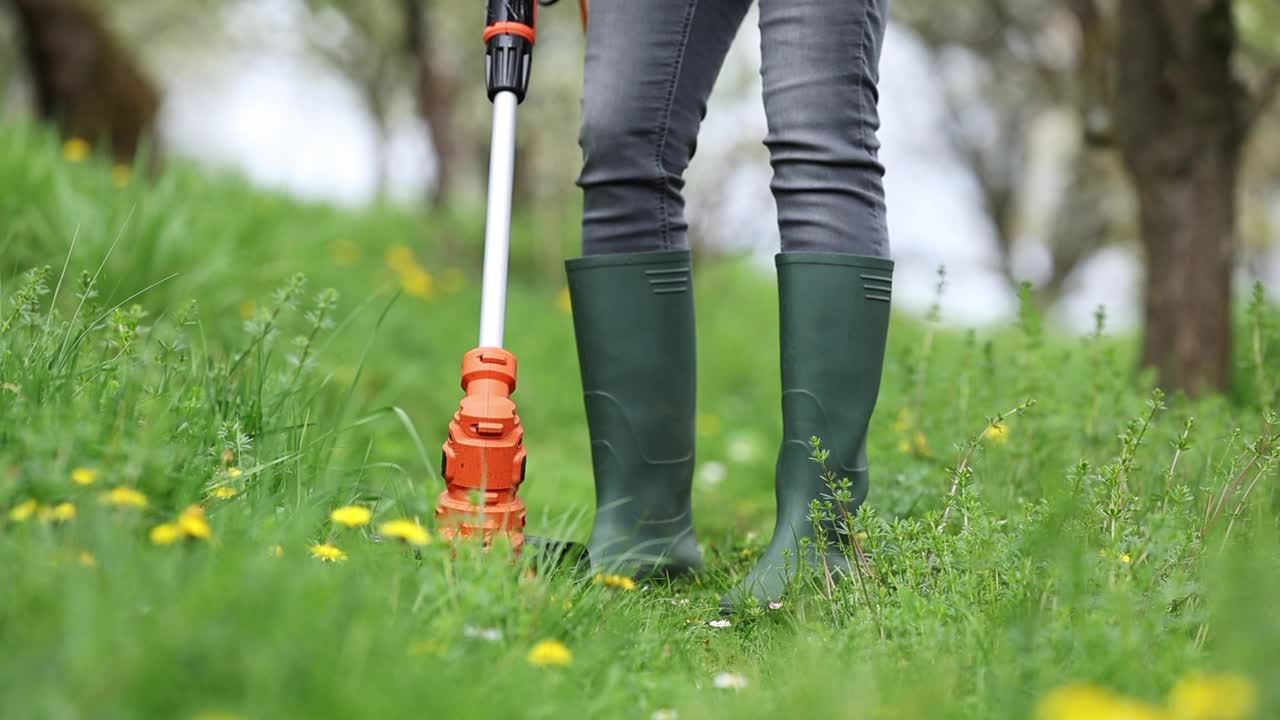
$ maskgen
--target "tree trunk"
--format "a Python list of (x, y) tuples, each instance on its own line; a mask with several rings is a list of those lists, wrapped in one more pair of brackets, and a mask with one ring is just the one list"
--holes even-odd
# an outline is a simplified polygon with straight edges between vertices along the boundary
[(133, 59), (115, 40), (100, 14), (77, 0), (10, 0), (16, 12), (36, 96), (35, 106), (41, 119), (54, 123), (65, 137), (79, 137), (92, 142), (107, 142), (117, 162), (130, 162), (153, 125), (160, 103), (159, 92)]
[(1194, 396), (1207, 391), (1227, 391), (1231, 381), (1232, 276), (1237, 254), (1236, 221), (1237, 178), (1244, 138), (1244, 94), (1231, 69), (1236, 41), (1229, 0), (1125, 0), (1117, 4), (1115, 126), (1117, 144), (1136, 189), (1147, 268), (1144, 307), (1143, 364), (1157, 369), (1160, 383), (1169, 390), (1181, 389)]
[(452, 188), (455, 153), (452, 120), (452, 106), (455, 93), (454, 83), (436, 68), (431, 59), (429, 18), (423, 0), (403, 0), (402, 6), (407, 34), (407, 48), (414, 60), (416, 96), (419, 116), (429, 127), (436, 160), (436, 179), (429, 198), (432, 207), (438, 207), (443, 204)]

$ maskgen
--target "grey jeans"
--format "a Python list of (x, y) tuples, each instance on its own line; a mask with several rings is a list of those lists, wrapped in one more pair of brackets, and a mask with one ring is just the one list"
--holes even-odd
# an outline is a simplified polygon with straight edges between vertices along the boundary
[[(583, 251), (584, 255), (688, 248), (682, 176), (695, 151), (697, 135), (715, 79), (752, 0), (593, 0), (587, 39), (581, 144), (584, 164), (577, 184), (584, 190)], [(884, 257), (888, 254), (882, 166), (878, 158), (878, 68), (885, 28), (888, 0), (759, 0), (764, 103), (773, 176), (771, 187), (776, 203), (783, 251), (824, 251)]]

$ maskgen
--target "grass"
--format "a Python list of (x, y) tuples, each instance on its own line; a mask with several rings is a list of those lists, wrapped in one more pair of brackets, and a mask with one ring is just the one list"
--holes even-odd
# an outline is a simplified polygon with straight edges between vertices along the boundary
[[(1132, 369), (1132, 338), (1058, 336), (1043, 326), (1029, 296), (1017, 325), (984, 334), (943, 331), (930, 319), (894, 318), (882, 394), (871, 436), (872, 498), (854, 522), (866, 555), (862, 576), (827, 593), (803, 587), (776, 610), (756, 608), (714, 628), (718, 598), (766, 544), (772, 520), (772, 447), (779, 435), (775, 301), (768, 280), (738, 262), (699, 267), (699, 469), (694, 508), (710, 570), (695, 580), (625, 589), (554, 571), (532, 577), (500, 554), (451, 553), (439, 540), (418, 551), (374, 536), (380, 522), (407, 517), (431, 525), (439, 444), (459, 397), (457, 362), (475, 340), (479, 225), (473, 213), (427, 217), (385, 209), (357, 213), (303, 205), (178, 165), (155, 178), (125, 177), (93, 159), (70, 163), (47, 134), (22, 126), (0, 128), (0, 648), (0, 718), (587, 717), (678, 717), (1031, 718), (1047, 696), (1044, 718), (1122, 718), (1119, 694), (1176, 718), (1248, 717), (1231, 703), (1256, 695), (1258, 719), (1280, 715), (1280, 620), (1273, 610), (1280, 588), (1276, 419), (1265, 412), (1275, 399), (1277, 316), (1260, 298), (1240, 320), (1239, 393), (1195, 402), (1162, 395)], [(522, 361), (518, 401), (531, 457), (525, 490), (532, 532), (586, 538), (592, 506), (589, 454), (570, 326), (557, 278), (517, 271), (511, 291), (508, 343)], [(211, 537), (157, 545), (150, 533), (201, 502)], [(561, 219), (521, 218), (515, 241), (560, 232), (567, 253), (573, 236)], [(352, 530), (333, 524), (330, 511), (352, 503), (373, 509), (373, 524)], [(529, 662), (530, 651), (551, 639), (572, 653), (569, 666)], [(145, 494), (145, 508), (113, 507), (101, 495), (122, 486)], [(322, 563), (308, 549), (327, 541), (348, 557)], [(557, 645), (541, 646), (535, 659), (565, 660)], [(1195, 682), (1196, 672), (1234, 680)], [(1193, 710), (1205, 698), (1218, 715)], [(517, 253), (516, 271), (534, 263)]]

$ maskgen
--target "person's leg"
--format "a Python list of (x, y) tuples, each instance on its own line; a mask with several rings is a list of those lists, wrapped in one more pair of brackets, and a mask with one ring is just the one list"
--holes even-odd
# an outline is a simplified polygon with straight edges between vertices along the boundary
[[(866, 433), (879, 390), (888, 325), (893, 263), (889, 258), (880, 163), (877, 158), (877, 69), (885, 22), (885, 0), (761, 0), (764, 90), (782, 247), (777, 259), (780, 312), (783, 435), (776, 468), (776, 522), (772, 540), (756, 566), (721, 602), (725, 613), (752, 597), (762, 602), (777, 600), (794, 580), (799, 565), (835, 574), (849, 572), (847, 522), (868, 493)], [(840, 500), (811, 458), (813, 436), (829, 454), (825, 468), (851, 484)], [(813, 501), (833, 503), (834, 518), (810, 518)]]
[(582, 239), (583, 255), (687, 249), (687, 223), (684, 215), (683, 174), (694, 154), (698, 130), (714, 83), (751, 0), (593, 0), (587, 36), (582, 122), (579, 139), (584, 161), (578, 182), (584, 193)]
[(589, 26), (581, 142), (585, 161), (579, 182), (584, 191), (583, 256), (566, 262), (591, 448), (598, 511), (588, 547), (594, 569), (642, 576), (657, 571), (673, 574), (701, 568), (701, 556), (694, 537), (690, 501), (694, 455), (695, 379), (694, 315), (681, 178), (694, 152), (696, 137), (712, 86), (749, 0), (593, 0)]
[(878, 158), (878, 100), (879, 64), (889, 0), (761, 0), (762, 74), (768, 133), (766, 140), (774, 173), (771, 186), (776, 202), (783, 251), (823, 251), (887, 257), (889, 253), (883, 183), (884, 169)]

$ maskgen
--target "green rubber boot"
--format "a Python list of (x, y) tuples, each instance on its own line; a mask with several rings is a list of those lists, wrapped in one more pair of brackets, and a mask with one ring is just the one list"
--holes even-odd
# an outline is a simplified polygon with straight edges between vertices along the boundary
[(847, 573), (852, 566), (842, 550), (850, 545), (835, 523), (823, 522), (816, 528), (829, 547), (823, 558), (812, 545), (802, 549), (801, 538), (815, 538), (815, 524), (809, 519), (811, 502), (832, 496), (819, 465), (812, 460), (811, 437), (818, 437), (830, 455), (825, 466), (839, 478), (849, 478), (853, 502), (846, 507), (852, 514), (866, 498), (868, 487), (866, 435), (879, 390), (888, 329), (893, 262), (887, 259), (818, 252), (780, 253), (776, 259), (779, 291), (783, 437), (776, 467), (776, 524), (771, 542), (751, 573), (722, 599), (721, 611), (727, 613), (754, 596), (760, 603), (777, 602), (796, 576), (799, 564), (818, 572)]
[(690, 501), (694, 463), (695, 415), (695, 342), (690, 253), (685, 250), (625, 254), (595, 255), (567, 260), (566, 265), (593, 462), (597, 511), (588, 547), (593, 571), (625, 574), (639, 579), (656, 574), (672, 576), (702, 569), (702, 558), (694, 536)]

